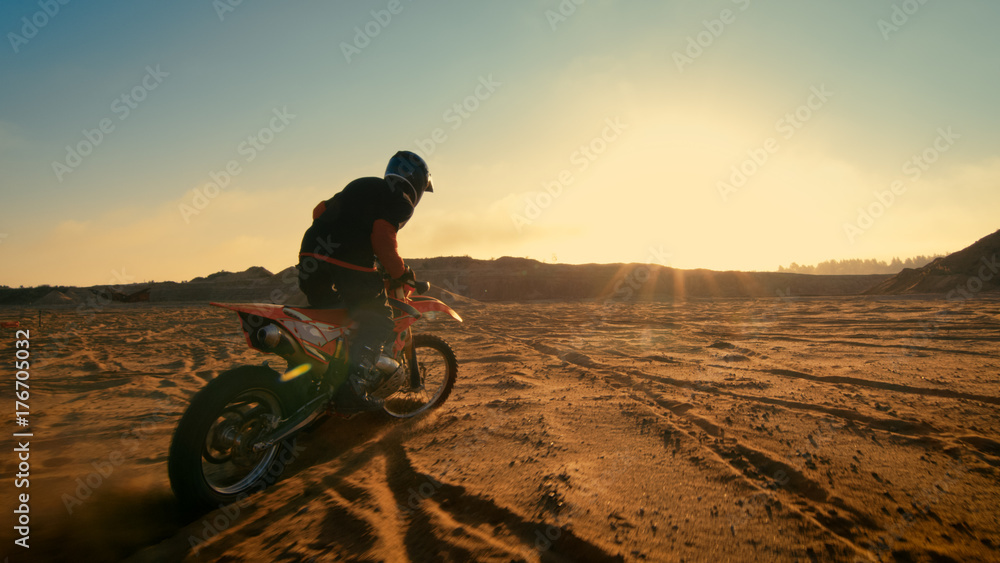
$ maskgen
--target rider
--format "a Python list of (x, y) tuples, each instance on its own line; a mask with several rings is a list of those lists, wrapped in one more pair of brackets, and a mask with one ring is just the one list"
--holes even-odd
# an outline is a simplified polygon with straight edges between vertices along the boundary
[(358, 325), (349, 348), (350, 369), (348, 380), (348, 400), (361, 410), (377, 410), (382, 408), (382, 400), (369, 395), (378, 382), (374, 365), (393, 332), (392, 312), (387, 304), (382, 275), (376, 268), (376, 259), (395, 284), (401, 285), (414, 279), (413, 271), (405, 265), (397, 250), (396, 234), (410, 218), (423, 193), (433, 191), (431, 177), (426, 163), (420, 156), (408, 151), (399, 151), (390, 159), (383, 178), (369, 177), (355, 180), (330, 199), (319, 203), (313, 211), (313, 222), (303, 237), (299, 257), (299, 286), (314, 308), (346, 307)]

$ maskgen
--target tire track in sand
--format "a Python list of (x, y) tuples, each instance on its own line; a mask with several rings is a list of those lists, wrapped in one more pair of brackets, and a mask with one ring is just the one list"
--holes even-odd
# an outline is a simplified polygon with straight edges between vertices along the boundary
[[(730, 474), (742, 478), (747, 485), (765, 495), (785, 497), (784, 505), (788, 510), (829, 535), (857, 556), (867, 559), (874, 558), (869, 551), (854, 542), (866, 536), (855, 531), (859, 526), (872, 533), (880, 528), (866, 515), (849, 506), (841, 499), (830, 494), (822, 485), (769, 452), (755, 449), (730, 438), (724, 438), (724, 431), (714, 423), (690, 412), (692, 404), (665, 399), (645, 383), (576, 351), (564, 351), (533, 339), (508, 336), (508, 339), (547, 355), (587, 368), (600, 370), (605, 382), (619, 392), (648, 407), (667, 427), (664, 437), (664, 447), (668, 447), (668, 437), (685, 436), (690, 443), (703, 450)], [(714, 440), (704, 440), (674, 422), (679, 419), (698, 427)]]

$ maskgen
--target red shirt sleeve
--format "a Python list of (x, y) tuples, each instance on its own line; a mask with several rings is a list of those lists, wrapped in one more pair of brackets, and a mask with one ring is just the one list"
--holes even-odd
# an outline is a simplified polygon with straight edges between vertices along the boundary
[(317, 219), (325, 212), (326, 208), (326, 201), (322, 201), (314, 208), (312, 216), (313, 220)]
[(397, 229), (388, 221), (380, 219), (374, 222), (371, 235), (372, 247), (379, 261), (392, 278), (397, 278), (403, 275), (405, 271), (405, 265), (398, 252), (396, 237)]

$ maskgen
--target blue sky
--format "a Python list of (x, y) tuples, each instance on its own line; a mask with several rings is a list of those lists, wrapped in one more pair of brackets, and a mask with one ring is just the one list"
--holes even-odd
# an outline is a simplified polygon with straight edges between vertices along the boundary
[[(1, 6), (0, 191), (0, 284), (98, 284), (124, 271), (137, 281), (181, 279), (260, 264), (275, 271), (292, 264), (312, 207), (358, 176), (380, 175), (389, 156), (399, 148), (424, 151), (438, 187), (399, 236), (403, 256), (470, 255), (482, 258), (510, 255), (565, 262), (655, 262), (686, 268), (773, 270), (780, 264), (850, 258), (891, 258), (958, 250), (997, 228), (996, 209), (1000, 208), (1000, 140), (995, 102), (1000, 84), (1000, 5), (989, 2), (846, 1), (828, 2), (719, 0), (711, 2), (588, 0), (501, 2), (242, 2), (221, 14), (213, 1), (101, 3), (10, 1)], [(67, 146), (88, 149), (103, 124), (111, 130), (67, 173)], [(215, 195), (209, 185), (231, 162), (240, 171)], [(907, 161), (925, 152), (935, 160), (916, 176)], [(751, 172), (740, 186), (733, 185), (733, 167)]]

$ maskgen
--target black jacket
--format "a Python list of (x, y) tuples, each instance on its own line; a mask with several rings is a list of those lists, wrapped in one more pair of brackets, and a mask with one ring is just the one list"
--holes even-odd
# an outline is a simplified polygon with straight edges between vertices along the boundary
[(304, 235), (300, 249), (300, 257), (309, 256), (355, 270), (372, 271), (376, 257), (393, 277), (402, 276), (403, 262), (396, 249), (395, 233), (412, 217), (417, 198), (413, 189), (406, 181), (369, 177), (355, 180), (330, 199), (320, 203), (313, 211), (313, 222)]

